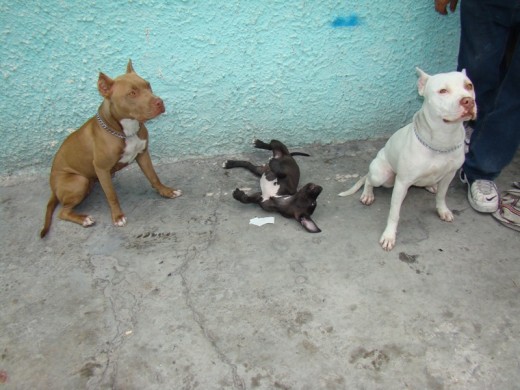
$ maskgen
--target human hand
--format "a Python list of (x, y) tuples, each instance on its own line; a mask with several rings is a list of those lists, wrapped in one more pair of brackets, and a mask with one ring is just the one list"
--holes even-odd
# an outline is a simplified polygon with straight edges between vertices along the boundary
[(457, 7), (458, 0), (434, 0), (435, 4), (435, 10), (441, 14), (443, 15), (447, 15), (448, 14), (447, 9), (448, 4), (449, 4), (449, 8), (452, 13), (456, 10), (456, 5)]

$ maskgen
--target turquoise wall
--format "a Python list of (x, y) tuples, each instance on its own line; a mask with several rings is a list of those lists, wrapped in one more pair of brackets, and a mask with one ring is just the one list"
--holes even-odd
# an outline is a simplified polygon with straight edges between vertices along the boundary
[(17, 2), (9, 0), (0, 0), (0, 32), (2, 42), (0, 60), (2, 84), (0, 119), (1, 176), (48, 169), (58, 146), (68, 133), (93, 116), (101, 100), (96, 85), (99, 70), (113, 77), (124, 72), (127, 61), (131, 57), (136, 71), (151, 82), (155, 92), (165, 100), (167, 113), (149, 123), (152, 156), (155, 162), (174, 160), (192, 156), (227, 154), (249, 151), (251, 138), (278, 138), (293, 146), (316, 142), (327, 143), (386, 135), (407, 122), (421, 103), (415, 88), (415, 66), (432, 73), (453, 70), (456, 65), (459, 23), (458, 16), (442, 17), (436, 14), (431, 0), (286, 1), (188, 0), (69, 1), (55, 0)]

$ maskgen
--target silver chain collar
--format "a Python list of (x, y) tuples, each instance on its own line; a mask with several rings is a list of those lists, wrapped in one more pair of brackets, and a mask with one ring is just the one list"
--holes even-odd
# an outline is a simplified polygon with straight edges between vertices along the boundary
[(444, 150), (434, 148), (424, 141), (419, 135), (414, 125), (414, 132), (416, 136), (420, 143), (429, 149), (435, 152), (440, 153), (449, 153), (454, 151), (458, 149), (463, 146), (464, 142), (462, 142), (459, 144), (455, 146), (448, 149), (442, 149)]
[(96, 118), (100, 126), (109, 133), (121, 139), (126, 139), (126, 135), (119, 132), (111, 128), (104, 122), (99, 114), (99, 112), (96, 113)]

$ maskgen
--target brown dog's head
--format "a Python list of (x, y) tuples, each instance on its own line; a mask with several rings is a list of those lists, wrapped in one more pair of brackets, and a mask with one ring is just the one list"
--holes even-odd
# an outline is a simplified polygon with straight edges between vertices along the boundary
[(165, 112), (165, 107), (162, 99), (153, 94), (150, 83), (143, 79), (134, 71), (131, 60), (129, 60), (126, 73), (113, 79), (100, 72), (98, 80), (98, 88), (99, 92), (110, 104), (110, 110), (113, 116), (119, 120), (127, 118), (137, 120), (143, 122), (152, 119)]

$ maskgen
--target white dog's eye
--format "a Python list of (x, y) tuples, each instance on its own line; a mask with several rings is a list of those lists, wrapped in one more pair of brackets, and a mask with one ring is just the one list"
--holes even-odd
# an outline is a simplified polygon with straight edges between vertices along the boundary
[(442, 89), (440, 89), (439, 92), (440, 94), (444, 94), (448, 93), (448, 90), (444, 88)]
[(465, 84), (465, 89), (469, 91), (472, 91), (474, 89), (473, 84), (469, 83)]

